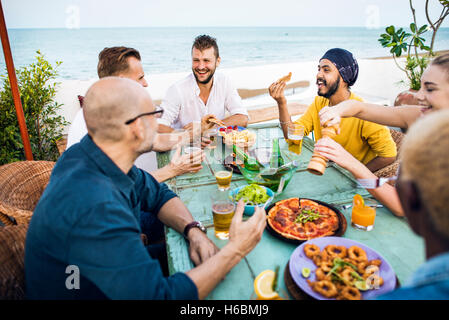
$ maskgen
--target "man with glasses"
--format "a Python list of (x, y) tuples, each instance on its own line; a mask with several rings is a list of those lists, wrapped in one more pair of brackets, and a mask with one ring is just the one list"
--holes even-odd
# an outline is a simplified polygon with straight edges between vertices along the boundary
[[(115, 76), (128, 78), (137, 82), (144, 87), (148, 87), (141, 61), (140, 53), (135, 48), (119, 47), (110, 47), (102, 50), (99, 55), (99, 59), (97, 68), (97, 72), (100, 79), (109, 76)], [(187, 155), (180, 155), (180, 148), (178, 148), (169, 164), (160, 169), (152, 170), (155, 165), (154, 156), (150, 153), (142, 154), (136, 161), (136, 166), (147, 171), (154, 176), (157, 181), (162, 182), (182, 174), (197, 172), (202, 169), (202, 165), (198, 166), (204, 156), (201, 152), (197, 153), (192, 159)], [(78, 112), (73, 121), (68, 133), (67, 148), (80, 141), (87, 133), (86, 123), (81, 108)], [(162, 135), (157, 135), (155, 142), (154, 151), (161, 152), (171, 150), (178, 141), (176, 136)], [(157, 115), (160, 117), (161, 113)]]
[[(99, 59), (97, 68), (97, 72), (100, 79), (110, 76), (114, 76), (130, 79), (138, 83), (145, 88), (148, 86), (142, 66), (140, 53), (135, 48), (121, 47), (110, 47), (102, 50), (99, 55)], [(159, 169), (152, 170), (148, 167), (154, 166), (155, 159), (151, 152), (142, 153), (136, 160), (135, 165), (139, 168), (149, 172), (159, 183), (179, 175), (196, 172), (202, 169), (202, 165), (197, 166), (203, 161), (204, 153), (199, 151), (192, 156), (188, 155), (181, 155), (181, 147), (178, 146), (169, 164)], [(169, 273), (166, 259), (165, 236), (163, 223), (156, 216), (142, 210), (140, 217), (140, 222), (142, 234), (142, 238), (145, 243), (152, 244), (153, 255), (159, 259), (165, 273)], [(87, 128), (82, 107), (75, 118), (69, 131), (67, 148), (80, 141), (87, 133)], [(178, 141), (181, 136), (164, 134), (166, 135), (156, 135), (152, 151), (166, 151), (172, 149)], [(105, 108), (105, 114), (98, 114), (98, 117), (111, 116)], [(157, 112), (153, 115), (158, 117), (162, 114), (162, 110)], [(113, 100), (111, 103), (111, 110), (114, 106)]]
[[(29, 299), (203, 299), (258, 243), (266, 225), (266, 214), (262, 208), (257, 208), (254, 215), (246, 221), (241, 220), (245, 203), (239, 202), (231, 226), (229, 240), (220, 251), (207, 236), (200, 223), (195, 221), (185, 205), (165, 184), (160, 184), (149, 174), (133, 165), (135, 159), (141, 154), (152, 150), (157, 132), (156, 110), (148, 93), (134, 81), (116, 77), (107, 77), (93, 84), (86, 94), (83, 111), (89, 133), (80, 142), (64, 152), (56, 164), (48, 184), (35, 210), (28, 229), (25, 254), (26, 293)], [(165, 224), (184, 235), (189, 243), (189, 254), (196, 267), (184, 273), (177, 273), (165, 278), (156, 260), (152, 258), (140, 240), (139, 214), (141, 210), (152, 212)], [(101, 117), (106, 112), (111, 116)]]

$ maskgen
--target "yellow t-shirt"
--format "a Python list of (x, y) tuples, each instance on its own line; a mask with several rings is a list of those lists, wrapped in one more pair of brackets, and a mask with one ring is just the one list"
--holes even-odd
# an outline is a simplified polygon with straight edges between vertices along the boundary
[[(340, 125), (340, 134), (333, 139), (344, 147), (351, 154), (365, 165), (376, 157), (395, 157), (397, 154), (396, 145), (391, 136), (389, 129), (385, 126), (353, 117), (349, 118), (342, 118)], [(313, 130), (316, 140), (322, 138), (321, 128), (319, 116), (319, 111), (324, 107), (329, 105), (329, 100), (321, 96), (317, 96), (312, 104), (308, 108), (304, 114), (295, 122), (304, 126), (304, 136), (306, 136)], [(350, 99), (364, 101), (352, 93), (351, 93)]]

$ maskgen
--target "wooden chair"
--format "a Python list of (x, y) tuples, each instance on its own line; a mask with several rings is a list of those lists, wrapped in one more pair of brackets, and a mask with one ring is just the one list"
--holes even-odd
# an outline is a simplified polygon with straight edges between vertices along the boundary
[[(399, 168), (399, 159), (397, 158), (393, 163), (385, 167), (374, 172), (375, 175), (380, 178), (381, 177), (391, 177), (396, 175)], [(400, 149), (404, 135), (402, 132), (395, 130), (390, 128), (390, 132), (393, 139), (396, 144), (397, 150), (398, 155), (400, 150)], [(394, 182), (388, 182), (392, 185), (394, 185)]]

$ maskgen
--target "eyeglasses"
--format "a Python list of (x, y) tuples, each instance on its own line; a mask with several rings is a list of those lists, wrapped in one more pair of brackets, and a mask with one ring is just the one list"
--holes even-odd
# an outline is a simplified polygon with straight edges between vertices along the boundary
[(156, 110), (154, 111), (140, 114), (133, 118), (126, 121), (125, 124), (128, 125), (130, 124), (139, 118), (143, 116), (150, 115), (158, 114), (162, 115), (164, 111), (164, 110), (160, 108), (156, 108)]

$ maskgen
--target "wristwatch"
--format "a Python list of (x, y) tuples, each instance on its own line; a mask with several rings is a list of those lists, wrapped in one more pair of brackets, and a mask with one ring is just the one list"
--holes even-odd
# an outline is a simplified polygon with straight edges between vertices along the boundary
[(184, 237), (187, 239), (188, 232), (189, 232), (191, 228), (198, 228), (205, 233), (207, 233), (207, 231), (205, 227), (203, 226), (201, 222), (197, 221), (194, 221), (186, 225), (183, 232)]

